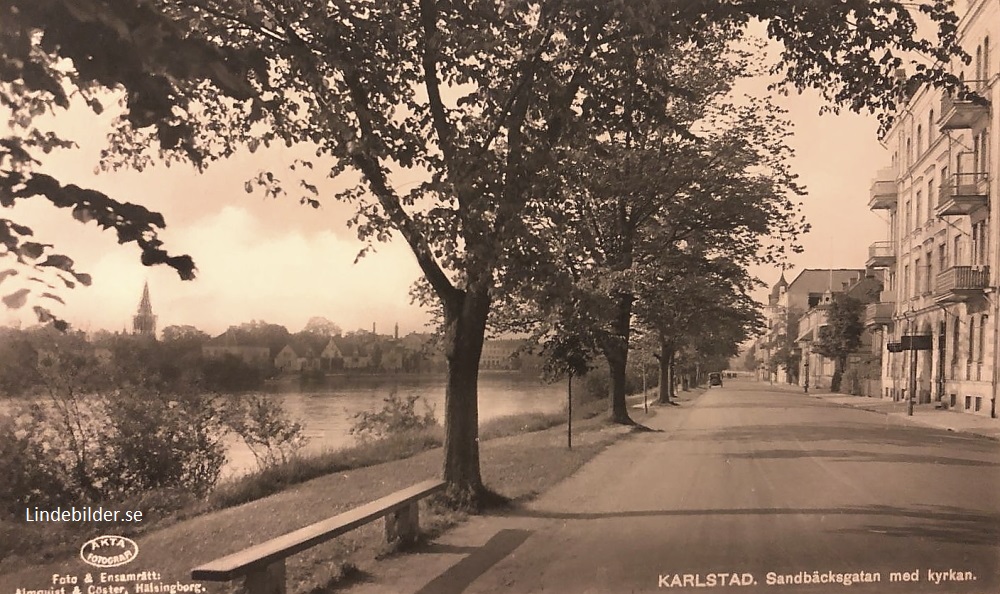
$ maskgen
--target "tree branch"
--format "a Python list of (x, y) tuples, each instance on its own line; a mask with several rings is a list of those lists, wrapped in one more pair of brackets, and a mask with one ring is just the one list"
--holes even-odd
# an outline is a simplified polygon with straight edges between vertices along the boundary
[(455, 151), (452, 142), (454, 135), (454, 128), (449, 121), (440, 93), (440, 83), (437, 71), (438, 43), (438, 31), (437, 26), (438, 10), (437, 0), (420, 0), (420, 18), (424, 34), (424, 49), (422, 56), (423, 76), (433, 123), (444, 156), (446, 169), (450, 172), (454, 170), (454, 159)]

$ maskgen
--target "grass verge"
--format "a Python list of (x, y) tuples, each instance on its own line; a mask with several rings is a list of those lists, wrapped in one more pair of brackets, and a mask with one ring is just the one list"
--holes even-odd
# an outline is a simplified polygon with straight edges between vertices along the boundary
[[(207, 502), (196, 502), (169, 516), (161, 516), (156, 528), (134, 532), (142, 557), (128, 566), (129, 571), (151, 570), (161, 573), (165, 583), (176, 581), (187, 582), (191, 567), (342, 512), (439, 473), (442, 453), (435, 436), (430, 433), (407, 440), (372, 443), (311, 460), (268, 474), (243, 479), (243, 487), (225, 486)], [(566, 450), (562, 415), (523, 415), (484, 424), (481, 457), (484, 481), (500, 495), (515, 502), (530, 498), (567, 477), (618, 437), (627, 433), (627, 428), (606, 425), (596, 411), (604, 410), (605, 403), (595, 403), (593, 412), (581, 407), (580, 414), (588, 420), (574, 420), (574, 449)], [(373, 523), (289, 559), (289, 592), (322, 592), (346, 576), (360, 575), (352, 569), (384, 553), (381, 522)], [(60, 541), (59, 555), (10, 558), (0, 568), (0, 592), (48, 585), (54, 573), (84, 574), (89, 568), (72, 556), (85, 538), (72, 539), (68, 533)], [(428, 504), (422, 514), (422, 524), (431, 536), (462, 520), (463, 515)], [(208, 585), (206, 592), (227, 592), (227, 586)]]

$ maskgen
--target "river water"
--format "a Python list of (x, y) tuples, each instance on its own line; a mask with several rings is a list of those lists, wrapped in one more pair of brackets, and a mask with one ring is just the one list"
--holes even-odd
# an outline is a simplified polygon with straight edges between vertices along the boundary
[[(382, 408), (384, 400), (394, 389), (401, 398), (416, 394), (432, 406), (439, 421), (443, 421), (445, 376), (406, 375), (400, 376), (334, 376), (327, 378), (327, 384), (318, 386), (302, 386), (295, 380), (279, 383), (268, 388), (279, 399), (292, 417), (302, 423), (308, 442), (302, 453), (314, 453), (353, 445), (357, 440), (349, 431), (358, 413), (364, 411), (376, 411)], [(494, 418), (528, 412), (552, 413), (564, 409), (566, 395), (565, 383), (547, 384), (534, 377), (516, 373), (484, 372), (479, 375), (479, 417), (481, 423)], [(229, 440), (229, 461), (223, 471), (223, 476), (239, 475), (255, 467), (253, 456), (243, 443)], [(421, 414), (424, 409), (419, 401), (415, 410)]]

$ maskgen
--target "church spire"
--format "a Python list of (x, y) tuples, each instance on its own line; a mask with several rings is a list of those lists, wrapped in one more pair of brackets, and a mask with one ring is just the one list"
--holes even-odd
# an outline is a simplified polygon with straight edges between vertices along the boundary
[(136, 314), (133, 318), (133, 334), (155, 338), (156, 334), (156, 317), (152, 311), (149, 289), (147, 281), (144, 285), (141, 299)]

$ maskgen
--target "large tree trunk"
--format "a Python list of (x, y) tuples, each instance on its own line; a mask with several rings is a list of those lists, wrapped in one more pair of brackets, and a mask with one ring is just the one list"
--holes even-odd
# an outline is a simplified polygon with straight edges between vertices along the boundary
[(669, 395), (671, 400), (675, 400), (677, 396), (677, 390), (679, 382), (676, 371), (676, 351), (672, 351), (670, 355), (669, 367), (670, 385)]
[(619, 294), (615, 302), (615, 315), (613, 323), (612, 335), (604, 339), (602, 350), (605, 357), (608, 362), (610, 375), (609, 395), (610, 399), (610, 420), (615, 423), (628, 424), (635, 424), (628, 414), (626, 397), (627, 393), (626, 378), (627, 362), (631, 323), (631, 314), (633, 298), (631, 294)]
[(659, 363), (659, 402), (663, 404), (669, 404), (671, 400), (673, 387), (672, 361), (673, 357), (673, 347), (671, 343), (663, 341), (660, 344), (660, 351), (658, 359)]
[(480, 508), (485, 491), (481, 480), (478, 434), (478, 373), (489, 309), (489, 298), (487, 290), (467, 291), (453, 308), (446, 308), (444, 345), (448, 366), (448, 373), (445, 394), (444, 480), (448, 483), (448, 498), (458, 506), (471, 509)]

